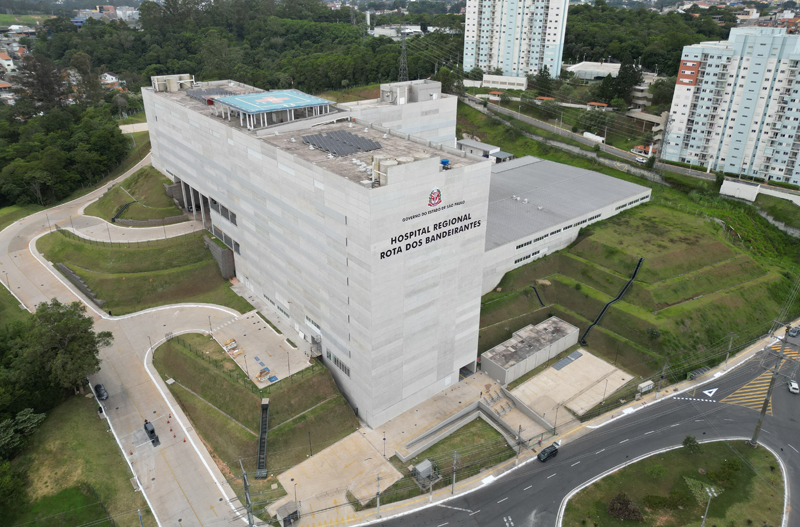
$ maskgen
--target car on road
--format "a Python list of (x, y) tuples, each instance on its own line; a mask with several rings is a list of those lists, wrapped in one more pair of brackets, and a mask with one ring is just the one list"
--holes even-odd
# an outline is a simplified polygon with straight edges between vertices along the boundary
[(792, 380), (791, 379), (788, 383), (788, 388), (790, 392), (796, 394), (800, 394), (800, 387), (799, 387), (797, 382)]
[(791, 337), (796, 337), (800, 335), (800, 326), (792, 328), (791, 328), (788, 333), (788, 336)]
[(647, 159), (646, 158), (637, 156), (635, 159), (636, 162), (641, 164), (645, 164), (647, 161)]
[(558, 446), (555, 442), (553, 444), (543, 449), (537, 456), (540, 461), (545, 462), (550, 459), (556, 457), (558, 450)]
[(94, 388), (95, 393), (98, 400), (104, 400), (108, 399), (108, 393), (104, 387), (103, 384), (97, 384)]

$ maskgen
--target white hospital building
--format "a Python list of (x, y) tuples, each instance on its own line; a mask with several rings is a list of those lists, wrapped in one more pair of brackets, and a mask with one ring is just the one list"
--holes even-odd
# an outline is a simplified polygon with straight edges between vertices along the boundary
[(464, 28), (464, 49), (463, 64), (466, 71), (478, 66), (486, 72), (501, 67), (504, 76), (522, 77), (528, 74), (535, 74), (546, 65), (552, 77), (556, 77), (560, 74), (567, 15), (569, 2), (565, 0), (467, 0)]
[(649, 199), (650, 189), (593, 172), (528, 157), (494, 165), (489, 159), (454, 149), (456, 98), (441, 93), (438, 82), (420, 81), (383, 85), (380, 99), (340, 105), (295, 90), (265, 91), (228, 80), (196, 84), (189, 76), (153, 77), (153, 86), (142, 90), (152, 144), (152, 164), (180, 185), (184, 203), (193, 204), (196, 217), (231, 248), (238, 279), (263, 299), (305, 339), (314, 342), (346, 398), (369, 427), (378, 426), (457, 382), (463, 367), (473, 372), (476, 366), (481, 294), (494, 288), (506, 272), (572, 243), (581, 228)]

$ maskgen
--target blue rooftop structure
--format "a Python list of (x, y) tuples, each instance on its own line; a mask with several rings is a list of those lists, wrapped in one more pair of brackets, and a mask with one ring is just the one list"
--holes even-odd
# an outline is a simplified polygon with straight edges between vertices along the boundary
[(330, 105), (332, 102), (324, 99), (293, 90), (280, 90), (242, 95), (235, 95), (216, 98), (216, 102), (221, 103), (243, 112), (251, 114), (309, 107)]

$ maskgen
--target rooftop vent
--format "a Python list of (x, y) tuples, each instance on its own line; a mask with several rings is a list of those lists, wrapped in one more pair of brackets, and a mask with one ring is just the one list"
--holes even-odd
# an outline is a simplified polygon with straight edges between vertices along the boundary
[(290, 142), (295, 143), (296, 141), (296, 140), (293, 136), (291, 139), (290, 137)]
[(523, 203), (526, 204), (528, 203), (528, 199), (523, 199)]
[(539, 211), (543, 210), (543, 207), (541, 206), (537, 206), (537, 208)]

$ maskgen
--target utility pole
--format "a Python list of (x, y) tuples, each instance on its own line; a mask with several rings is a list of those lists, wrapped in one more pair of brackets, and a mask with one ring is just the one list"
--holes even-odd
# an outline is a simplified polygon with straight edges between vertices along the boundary
[(400, 27), (401, 37), (401, 54), (399, 67), (398, 82), (404, 82), (408, 81), (407, 54), (406, 38), (402, 24)]
[(517, 441), (517, 451), (515, 461), (515, 466), (518, 465), (519, 458), (522, 447), (521, 431), (522, 429), (521, 425), (519, 425)]
[(661, 388), (662, 383), (665, 376), (667, 366), (668, 362), (665, 362), (664, 366), (663, 366), (658, 385), (656, 390), (655, 397), (656, 401), (658, 398), (658, 394)]
[(724, 370), (727, 371), (728, 360), (729, 358), (732, 346), (733, 339), (736, 335), (733, 333), (731, 333), (730, 338), (728, 350), (725, 361)]
[(309, 443), (310, 455), (313, 456), (312, 443), (311, 445), (310, 431), (308, 431), (308, 439)]
[(754, 448), (758, 446), (758, 439), (763, 423), (764, 418), (770, 402), (776, 379), (779, 374), (782, 363), (784, 358), (784, 354), (786, 350), (786, 340), (788, 336), (789, 327), (786, 325), (784, 337), (781, 343), (781, 347), (777, 357), (776, 363), (772, 371), (772, 375), (768, 389), (753, 436), (749, 443)]
[(380, 474), (378, 474), (377, 477), (377, 491), (376, 495), (377, 505), (377, 518), (381, 518), (380, 509)]
[(458, 456), (457, 451), (454, 451), (453, 460), (453, 466), (452, 483), (451, 494), (454, 494), (455, 490), (456, 480), (457, 464), (458, 460)]
[(243, 465), (241, 459), (239, 461), (242, 472), (242, 477), (244, 486), (245, 498), (245, 504), (246, 508), (249, 527), (254, 527), (254, 519), (252, 511), (252, 504), (250, 496), (249, 488), (249, 484), (247, 474), (244, 470)]

